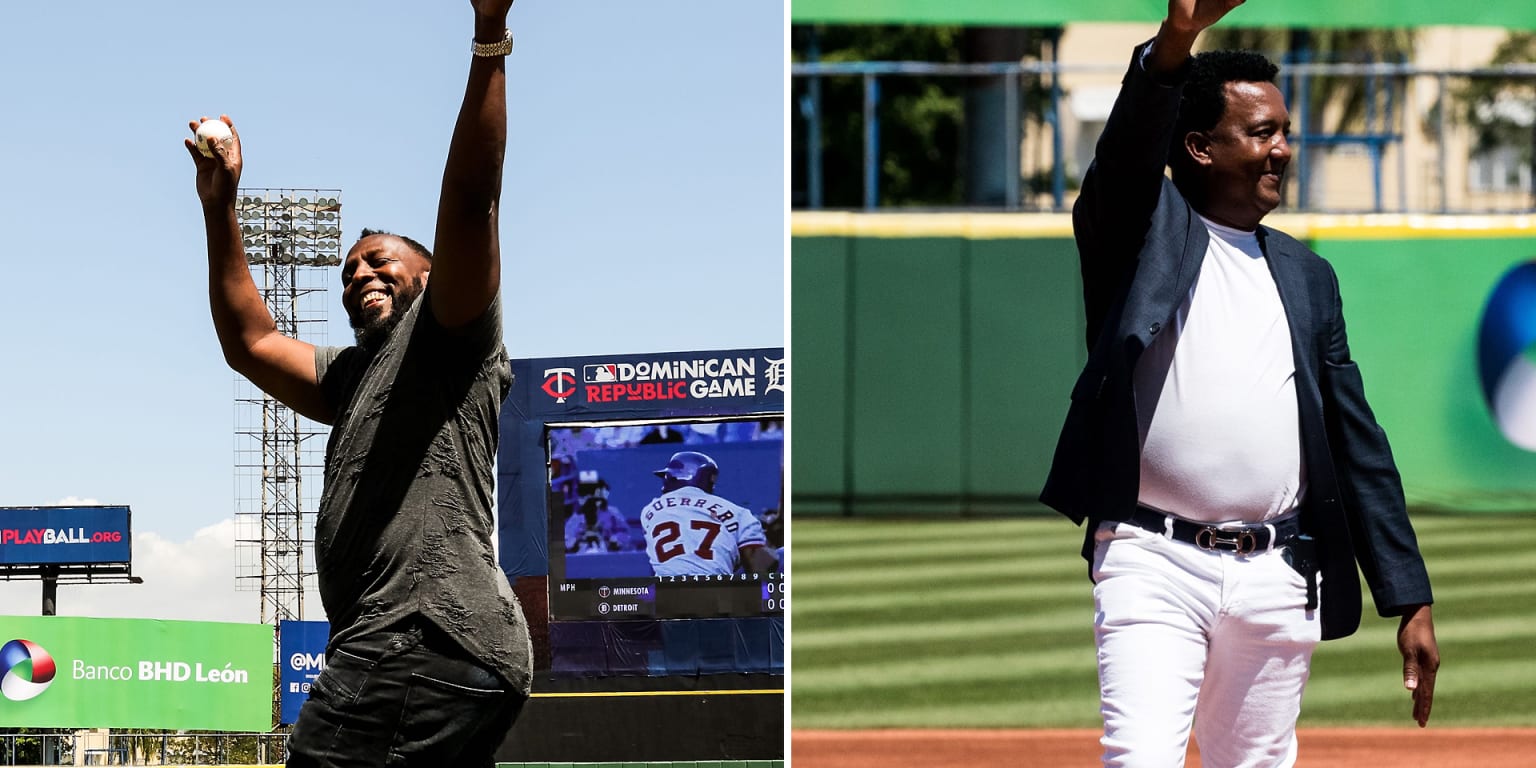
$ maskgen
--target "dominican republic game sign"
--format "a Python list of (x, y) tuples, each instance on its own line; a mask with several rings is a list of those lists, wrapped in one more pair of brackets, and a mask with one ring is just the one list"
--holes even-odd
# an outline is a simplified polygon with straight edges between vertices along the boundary
[(263, 731), (271, 728), (272, 629), (270, 625), (156, 620), (0, 616), (0, 723), (10, 726), (57, 728), (105, 727), (186, 730)]
[(125, 506), (55, 506), (51, 507), (0, 507), (0, 565), (61, 565), (127, 563), (131, 561), (130, 510)]

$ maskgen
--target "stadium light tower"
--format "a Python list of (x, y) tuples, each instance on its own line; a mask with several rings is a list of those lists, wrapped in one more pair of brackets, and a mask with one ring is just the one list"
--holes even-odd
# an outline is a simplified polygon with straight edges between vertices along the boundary
[[(236, 386), (236, 498), (237, 589), (260, 591), (262, 623), (303, 619), (305, 589), (314, 585), (313, 533), (323, 470), (324, 428), (301, 416), (238, 376)], [(318, 345), (325, 343), (327, 285), (335, 278), (332, 268), (342, 263), (339, 190), (293, 189), (240, 189), (236, 209), (246, 257), (259, 290), (279, 333)]]

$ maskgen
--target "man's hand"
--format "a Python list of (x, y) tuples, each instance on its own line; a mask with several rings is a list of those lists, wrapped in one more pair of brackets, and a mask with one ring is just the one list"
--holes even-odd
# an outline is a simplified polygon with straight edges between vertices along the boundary
[[(222, 142), (214, 142), (210, 145), (213, 156), (208, 158), (202, 154), (193, 138), (184, 139), (184, 143), (196, 166), (196, 187), (198, 195), (204, 206), (228, 204), (233, 202), (237, 191), (243, 165), (239, 135), (227, 115), (221, 115), (218, 119), (230, 126), (231, 136)], [(189, 121), (190, 130), (195, 134), (199, 126), (210, 118)]]
[(1245, 0), (1169, 0), (1168, 13), (1157, 34), (1147, 64), (1150, 72), (1156, 75), (1163, 75), (1176, 71), (1187, 59), (1200, 32), (1215, 24), (1231, 10), (1242, 4)]
[(1397, 637), (1397, 643), (1404, 660), (1403, 673), (1404, 687), (1412, 693), (1413, 703), (1413, 717), (1421, 727), (1425, 727), (1430, 716), (1435, 680), (1440, 661), (1433, 625), (1430, 606), (1426, 604), (1412, 607), (1403, 613)]
[(513, 0), (471, 0), (475, 15), (475, 38), (478, 43), (493, 43), (499, 41), (506, 28), (506, 20)]
[(1194, 35), (1215, 24), (1231, 10), (1242, 4), (1246, 0), (1170, 0), (1168, 6), (1167, 25), (1177, 31)]
[(513, 0), (470, 0), (477, 16), (495, 17), (499, 16), (504, 19), (513, 3)]

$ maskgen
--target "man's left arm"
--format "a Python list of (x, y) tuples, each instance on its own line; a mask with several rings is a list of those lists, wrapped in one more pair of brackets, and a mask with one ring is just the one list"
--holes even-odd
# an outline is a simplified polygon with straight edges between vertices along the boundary
[[(498, 213), (507, 131), (505, 57), (474, 55), (471, 59), (467, 85), (448, 153), (439, 202), (429, 294), (433, 316), (444, 328), (460, 328), (481, 317), (499, 292), (500, 268)], [(507, 15), (513, 0), (472, 0), (474, 15), (474, 43), (497, 44), (508, 35)]]
[(1356, 558), (1370, 588), (1380, 616), (1401, 616), (1397, 642), (1404, 661), (1404, 684), (1414, 698), (1413, 717), (1422, 727), (1428, 722), (1439, 659), (1430, 607), (1433, 600), (1428, 576), (1407, 511), (1400, 478), (1384, 430), (1379, 426), (1366, 400), (1361, 375), (1350, 355), (1336, 276), (1328, 267), (1333, 293), (1333, 325), (1320, 379), (1328, 435)]
[(738, 516), (742, 525), (737, 533), (738, 549), (743, 567), (748, 573), (767, 574), (773, 572), (779, 563), (768, 545), (766, 534), (759, 519), (752, 511), (744, 507), (738, 507)]

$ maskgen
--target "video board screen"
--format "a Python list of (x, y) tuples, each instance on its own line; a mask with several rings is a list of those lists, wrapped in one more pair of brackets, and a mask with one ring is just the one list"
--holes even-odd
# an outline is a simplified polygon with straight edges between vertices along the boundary
[(750, 417), (549, 424), (546, 429), (550, 570), (550, 614), (554, 620), (607, 620), (774, 616), (783, 614), (782, 586), (785, 561), (782, 413)]

